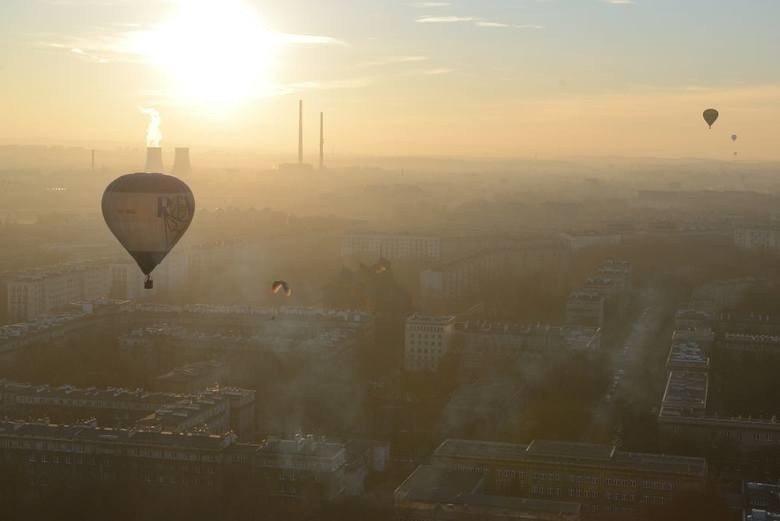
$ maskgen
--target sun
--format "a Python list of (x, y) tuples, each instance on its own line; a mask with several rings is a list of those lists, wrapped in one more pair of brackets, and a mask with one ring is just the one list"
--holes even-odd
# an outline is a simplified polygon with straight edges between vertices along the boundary
[(278, 46), (275, 37), (255, 10), (239, 0), (184, 0), (179, 2), (172, 16), (167, 20), (144, 34), (143, 49), (149, 60), (156, 64), (170, 80), (171, 95), (179, 102), (214, 106), (237, 105), (268, 93), (273, 89), (272, 74)]

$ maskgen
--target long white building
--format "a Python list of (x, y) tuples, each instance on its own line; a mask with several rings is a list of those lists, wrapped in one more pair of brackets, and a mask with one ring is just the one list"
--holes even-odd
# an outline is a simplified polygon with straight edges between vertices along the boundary
[(53, 268), (27, 271), (10, 278), (6, 284), (6, 301), (8, 320), (13, 323), (26, 322), (64, 307), (76, 301), (91, 300), (108, 297), (110, 289), (110, 271), (105, 264), (84, 264), (64, 265)]
[(741, 249), (752, 251), (777, 253), (780, 252), (780, 223), (768, 224), (750, 224), (737, 227), (734, 231), (734, 242), (735, 246)]
[(375, 259), (380, 256), (390, 260), (421, 259), (439, 260), (441, 256), (441, 239), (435, 236), (373, 233), (347, 232), (344, 236), (342, 244), (342, 257), (350, 257)]

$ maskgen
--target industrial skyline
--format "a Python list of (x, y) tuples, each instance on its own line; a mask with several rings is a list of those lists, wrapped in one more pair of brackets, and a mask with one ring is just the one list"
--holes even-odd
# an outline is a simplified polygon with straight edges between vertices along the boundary
[[(172, 143), (246, 148), (270, 154), (288, 150), (288, 135), (296, 128), (287, 114), (291, 102), (302, 97), (337, 118), (328, 133), (343, 154), (551, 157), (579, 155), (725, 158), (720, 142), (740, 133), (741, 159), (780, 159), (773, 137), (780, 115), (780, 95), (776, 56), (780, 37), (771, 21), (780, 17), (778, 2), (733, 3), (725, 0), (657, 1), (439, 2), (376, 3), (339, 0), (330, 8), (310, 0), (295, 3), (241, 1), (211, 2), (105, 1), (8, 0), (0, 5), (0, 30), (10, 44), (0, 49), (0, 107), (12, 124), (0, 129), (2, 143), (88, 143), (100, 140), (132, 145), (144, 124), (135, 107), (152, 106), (159, 110)], [(709, 134), (698, 132), (700, 107), (719, 106), (723, 125)], [(317, 142), (313, 126), (304, 136), (306, 141)], [(205, 31), (212, 35), (206, 44), (200, 37)], [(51, 16), (37, 16), (41, 8)]]

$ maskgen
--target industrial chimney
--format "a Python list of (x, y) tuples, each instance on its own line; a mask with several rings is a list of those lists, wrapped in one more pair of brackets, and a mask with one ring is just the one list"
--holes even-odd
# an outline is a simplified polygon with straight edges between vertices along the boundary
[(320, 114), (320, 133), (319, 154), (319, 169), (324, 171), (324, 114), (322, 111)]
[(299, 165), (303, 164), (303, 101), (299, 99), (299, 132), (298, 155), (298, 161)]
[(159, 147), (147, 147), (146, 161), (145, 168), (145, 172), (150, 173), (163, 173), (162, 149)]
[(192, 174), (192, 170), (190, 161), (189, 148), (185, 147), (177, 147), (175, 150), (175, 155), (173, 168), (172, 172), (174, 176), (181, 177), (188, 177)]

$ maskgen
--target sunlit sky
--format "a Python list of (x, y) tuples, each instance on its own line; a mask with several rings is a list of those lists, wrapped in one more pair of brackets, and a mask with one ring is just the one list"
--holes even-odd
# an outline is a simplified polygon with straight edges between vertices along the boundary
[[(305, 99), (307, 154), (316, 153), (318, 111), (326, 112), (328, 151), (347, 154), (551, 157), (577, 155), (601, 156), (728, 157), (737, 149), (743, 158), (780, 159), (780, 0), (462, 0), (427, 2), (379, 0), (1, 0), (0, 9), (0, 141), (144, 144), (148, 119), (141, 108), (153, 108), (161, 114), (162, 145), (233, 146), (265, 152), (296, 152), (297, 98)], [(707, 130), (700, 113), (712, 105), (722, 114), (712, 131)], [(735, 146), (728, 138), (733, 133), (740, 135)]]

